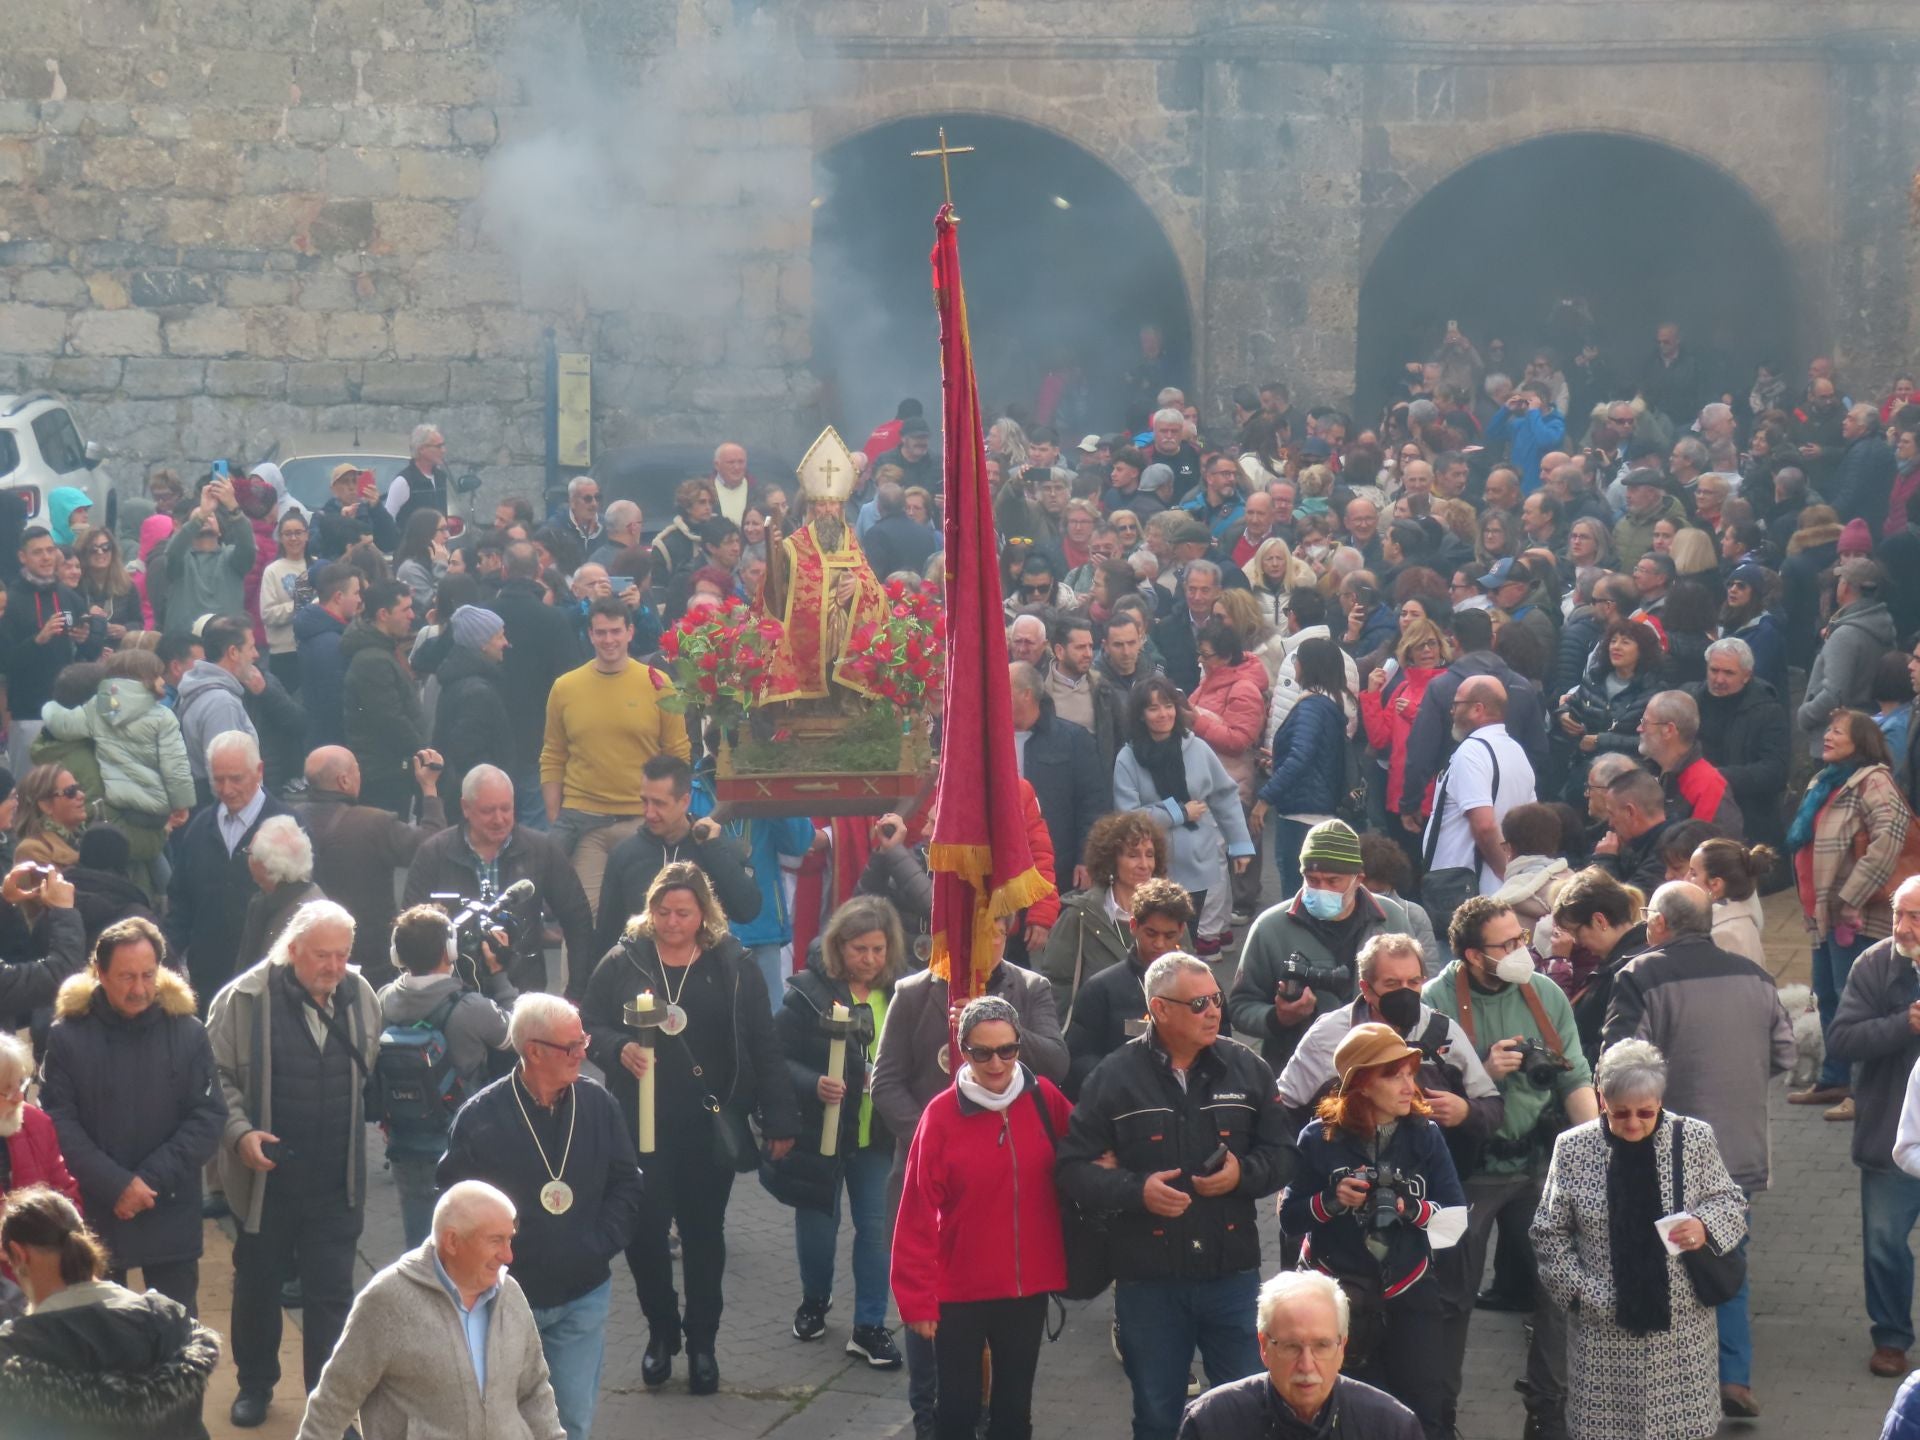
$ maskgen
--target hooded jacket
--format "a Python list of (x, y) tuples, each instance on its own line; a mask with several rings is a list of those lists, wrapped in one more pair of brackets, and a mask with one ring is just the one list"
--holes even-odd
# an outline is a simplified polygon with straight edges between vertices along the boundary
[(47, 732), (61, 739), (91, 739), (109, 804), (121, 810), (162, 817), (177, 809), (191, 809), (195, 802), (194, 777), (180, 722), (150, 689), (129, 677), (103, 679), (92, 701), (72, 709), (49, 700), (41, 711)]
[(300, 672), (300, 701), (307, 714), (307, 742), (308, 750), (345, 743), (341, 704), (346, 661), (340, 648), (347, 625), (315, 602), (297, 609), (292, 621)]
[(486, 1345), (486, 1384), (483, 1392), (470, 1361), (465, 1321), (441, 1277), (435, 1239), (430, 1239), (375, 1275), (356, 1298), (349, 1320), (308, 1403), (297, 1440), (332, 1440), (358, 1421), (363, 1440), (565, 1440), (537, 1326), (527, 1298), (511, 1272), (502, 1272), (491, 1306)]
[(1257, 756), (1267, 713), (1266, 668), (1257, 655), (1247, 654), (1237, 666), (1222, 665), (1203, 676), (1188, 700), (1194, 711), (1193, 732), (1212, 747), (1239, 789), (1243, 805), (1251, 804), (1255, 788)]
[(239, 679), (219, 665), (204, 659), (196, 662), (181, 679), (176, 713), (191, 773), (196, 782), (208, 782), (207, 745), (215, 736), (237, 729), (258, 739), (258, 733), (244, 704), (245, 691)]
[(510, 1013), (518, 994), (504, 970), (494, 973), (482, 970), (482, 992), (468, 991), (460, 975), (453, 973), (420, 977), (405, 975), (384, 986), (378, 994), (383, 1025), (404, 1025), (428, 1019), (450, 998), (458, 997), (442, 1028), (452, 1065), (461, 1083), (460, 1099), (478, 1093), (489, 1081), (489, 1067), (496, 1054), (507, 1052)]
[[(157, 972), (155, 1001), (136, 1017), (123, 1016), (110, 1005), (93, 973), (76, 974), (61, 987), (48, 1037), (42, 1103), (58, 1130), (62, 1152), (80, 1188), (84, 1211), (118, 1267), (133, 1268), (199, 1258), (203, 1249), (202, 1172), (216, 1153), (227, 1116), (206, 1031), (195, 1015), (196, 998), (183, 976), (163, 965)], [(113, 1212), (117, 1200), (136, 1176), (158, 1196), (153, 1207), (123, 1222)]]
[(63, 486), (51, 490), (47, 500), (49, 533), (56, 544), (63, 547), (73, 547), (75, 539), (71, 526), (71, 517), (76, 510), (92, 507), (93, 501), (85, 490), (77, 487)]
[(1569, 863), (1563, 857), (1529, 856), (1514, 856), (1509, 860), (1501, 886), (1490, 898), (1497, 904), (1512, 908), (1528, 927), (1550, 913), (1553, 897), (1570, 873)]
[(397, 640), (375, 628), (363, 615), (348, 626), (341, 640), (341, 653), (347, 662), (342, 688), (342, 720), (345, 742), (359, 762), (364, 780), (386, 782), (405, 772), (412, 756), (428, 742), (418, 694), (412, 677), (398, 657)]
[(103, 1281), (87, 1281), (60, 1292), (33, 1313), (0, 1327), (0, 1412), (8, 1433), (40, 1440), (207, 1440), (202, 1414), (205, 1389), (221, 1355), (219, 1335), (195, 1322), (179, 1303), (151, 1291), (143, 1295)]
[(1876, 597), (1856, 600), (1836, 611), (1828, 625), (1825, 640), (1812, 659), (1805, 699), (1796, 716), (1800, 730), (1809, 736), (1810, 752), (1819, 759), (1822, 735), (1835, 708), (1873, 709), (1871, 702), (1874, 669), (1881, 656), (1898, 643), (1890, 611), (1882, 600)]

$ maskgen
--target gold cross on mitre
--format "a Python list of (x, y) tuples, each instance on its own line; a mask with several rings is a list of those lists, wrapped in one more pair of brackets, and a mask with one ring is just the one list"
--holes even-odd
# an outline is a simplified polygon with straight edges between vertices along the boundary
[[(953, 203), (951, 185), (949, 157), (953, 155), (974, 153), (975, 146), (949, 147), (943, 126), (938, 129), (938, 148), (910, 152), (910, 158), (929, 158), (937, 156), (941, 161), (946, 204), (950, 209)], [(951, 218), (957, 221), (959, 217), (955, 214)]]

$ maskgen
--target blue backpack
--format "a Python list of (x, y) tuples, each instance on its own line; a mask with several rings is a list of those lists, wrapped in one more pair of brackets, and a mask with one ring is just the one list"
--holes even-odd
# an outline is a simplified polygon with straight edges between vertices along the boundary
[(463, 995), (454, 994), (421, 1020), (387, 1025), (381, 1032), (373, 1075), (377, 1117), (388, 1134), (388, 1149), (411, 1153), (439, 1155), (443, 1150), (453, 1116), (465, 1097), (445, 1035), (446, 1022)]

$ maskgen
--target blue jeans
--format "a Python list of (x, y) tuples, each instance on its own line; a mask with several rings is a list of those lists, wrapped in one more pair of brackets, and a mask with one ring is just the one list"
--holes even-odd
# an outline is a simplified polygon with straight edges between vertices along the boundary
[(1174, 1440), (1187, 1400), (1188, 1375), (1195, 1348), (1199, 1349), (1209, 1388), (1244, 1378), (1263, 1369), (1256, 1336), (1255, 1308), (1260, 1280), (1258, 1270), (1249, 1270), (1207, 1281), (1119, 1281), (1115, 1288), (1115, 1312), (1120, 1347), (1133, 1395), (1132, 1440)]
[(529, 774), (515, 777), (514, 782), (516, 801), (516, 823), (543, 832), (549, 828), (539, 774), (537, 769)]
[[(1812, 982), (1823, 1035), (1829, 1030), (1854, 960), (1873, 943), (1868, 937), (1858, 936), (1852, 945), (1841, 945), (1830, 934), (1815, 944), (1812, 954)], [(1821, 1088), (1849, 1086), (1851, 1077), (1850, 1066), (1845, 1062), (1837, 1060), (1829, 1053), (1824, 1059), (1816, 1084)]]
[(408, 1250), (417, 1249), (431, 1234), (432, 1215), (438, 1196), (436, 1172), (440, 1157), (390, 1150), (387, 1157), (399, 1192), (405, 1245)]
[(1288, 899), (1298, 893), (1302, 885), (1302, 877), (1299, 865), (1299, 855), (1310, 827), (1304, 823), (1276, 816), (1274, 854), (1281, 881), (1281, 896)]
[(1912, 1317), (1914, 1263), (1908, 1239), (1920, 1216), (1920, 1180), (1897, 1170), (1861, 1169), (1862, 1240), (1866, 1298), (1872, 1343), (1905, 1351), (1916, 1341)]
[[(855, 1292), (853, 1322), (856, 1327), (882, 1326), (886, 1322), (889, 1287), (890, 1236), (886, 1203), (887, 1181), (893, 1158), (891, 1150), (870, 1147), (845, 1154), (844, 1190), (851, 1203), (855, 1234), (852, 1256)], [(833, 1292), (835, 1250), (840, 1222), (840, 1201), (837, 1193), (832, 1213), (802, 1208), (795, 1211), (795, 1238), (803, 1295), (822, 1299), (830, 1298)]]
[[(1716, 1308), (1719, 1348), (1719, 1381), (1721, 1385), (1751, 1385), (1753, 1346), (1749, 1306), (1750, 1273), (1734, 1296)], [(1746, 1253), (1751, 1234), (1741, 1240), (1736, 1253)], [(1749, 1200), (1749, 1219), (1751, 1215), (1750, 1198), (1743, 1189), (1743, 1197)]]
[(782, 942), (750, 946), (750, 952), (763, 974), (772, 1011), (777, 1014), (782, 1007), (786, 983), (786, 975), (782, 960), (786, 945)]
[(555, 1307), (534, 1309), (532, 1313), (540, 1337), (560, 1420), (569, 1440), (590, 1440), (604, 1360), (605, 1329), (610, 1307), (611, 1277), (585, 1295)]

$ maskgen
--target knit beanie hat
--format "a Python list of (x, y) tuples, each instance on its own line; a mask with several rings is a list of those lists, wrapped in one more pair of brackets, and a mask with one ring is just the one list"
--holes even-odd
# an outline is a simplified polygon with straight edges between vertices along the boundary
[(457, 608), (451, 617), (450, 626), (453, 639), (456, 644), (475, 650), (481, 649), (505, 628), (503, 620), (494, 612), (468, 603)]
[(1019, 1013), (1011, 1003), (997, 996), (980, 996), (972, 1000), (962, 1009), (957, 1028), (957, 1038), (964, 1046), (972, 1029), (983, 1023), (998, 1021), (1010, 1024), (1018, 1038), (1022, 1030)]
[(1855, 518), (1847, 523), (1839, 537), (1838, 552), (1841, 557), (1870, 557), (1873, 552), (1873, 541), (1871, 529), (1863, 519)]
[(1308, 831), (1299, 856), (1299, 866), (1303, 871), (1309, 868), (1337, 874), (1360, 874), (1364, 869), (1358, 835), (1349, 825), (1337, 818), (1317, 823)]

